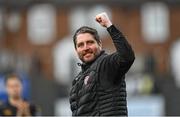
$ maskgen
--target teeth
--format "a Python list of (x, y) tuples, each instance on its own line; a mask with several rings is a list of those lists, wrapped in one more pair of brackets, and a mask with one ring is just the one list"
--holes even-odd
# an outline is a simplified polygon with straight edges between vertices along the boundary
[(90, 53), (86, 53), (84, 56), (88, 54), (92, 54)]

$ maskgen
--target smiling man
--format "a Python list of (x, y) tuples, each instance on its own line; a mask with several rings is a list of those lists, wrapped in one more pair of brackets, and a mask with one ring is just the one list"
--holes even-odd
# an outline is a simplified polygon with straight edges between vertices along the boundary
[(85, 26), (78, 29), (75, 33), (73, 38), (75, 49), (79, 57), (82, 62), (82, 64), (79, 63), (78, 65), (81, 66), (82, 70), (75, 78), (72, 84), (72, 88), (70, 94), (70, 103), (73, 116), (128, 116), (126, 96), (126, 90), (125, 75), (130, 68), (133, 63), (135, 58), (134, 53), (131, 47), (125, 38), (122, 34), (112, 23), (109, 19), (106, 13), (101, 13), (96, 16), (96, 21), (102, 26), (106, 28), (112, 38), (114, 45), (117, 51), (111, 54), (107, 55), (103, 49), (102, 51), (102, 44), (97, 31), (95, 29)]

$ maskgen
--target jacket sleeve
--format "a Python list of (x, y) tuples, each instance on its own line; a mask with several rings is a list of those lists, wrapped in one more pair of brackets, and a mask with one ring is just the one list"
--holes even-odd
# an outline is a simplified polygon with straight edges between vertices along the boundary
[(120, 31), (113, 25), (111, 25), (107, 30), (109, 33), (113, 41), (114, 45), (117, 51), (105, 57), (102, 64), (104, 69), (103, 71), (108, 75), (108, 79), (110, 80), (114, 80), (113, 78), (117, 77), (120, 78), (125, 75), (125, 73), (129, 70), (135, 59), (135, 56), (133, 51), (130, 45), (126, 39)]

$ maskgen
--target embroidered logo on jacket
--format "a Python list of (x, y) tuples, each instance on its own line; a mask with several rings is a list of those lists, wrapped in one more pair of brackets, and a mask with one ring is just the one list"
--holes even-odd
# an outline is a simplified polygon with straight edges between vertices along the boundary
[(89, 84), (90, 78), (90, 76), (86, 76), (84, 79), (84, 83), (85, 85)]

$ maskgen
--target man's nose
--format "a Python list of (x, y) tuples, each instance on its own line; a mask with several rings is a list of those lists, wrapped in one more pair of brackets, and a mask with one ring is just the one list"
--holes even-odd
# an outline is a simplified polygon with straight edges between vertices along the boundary
[(88, 44), (84, 44), (84, 50), (90, 49), (89, 48)]

